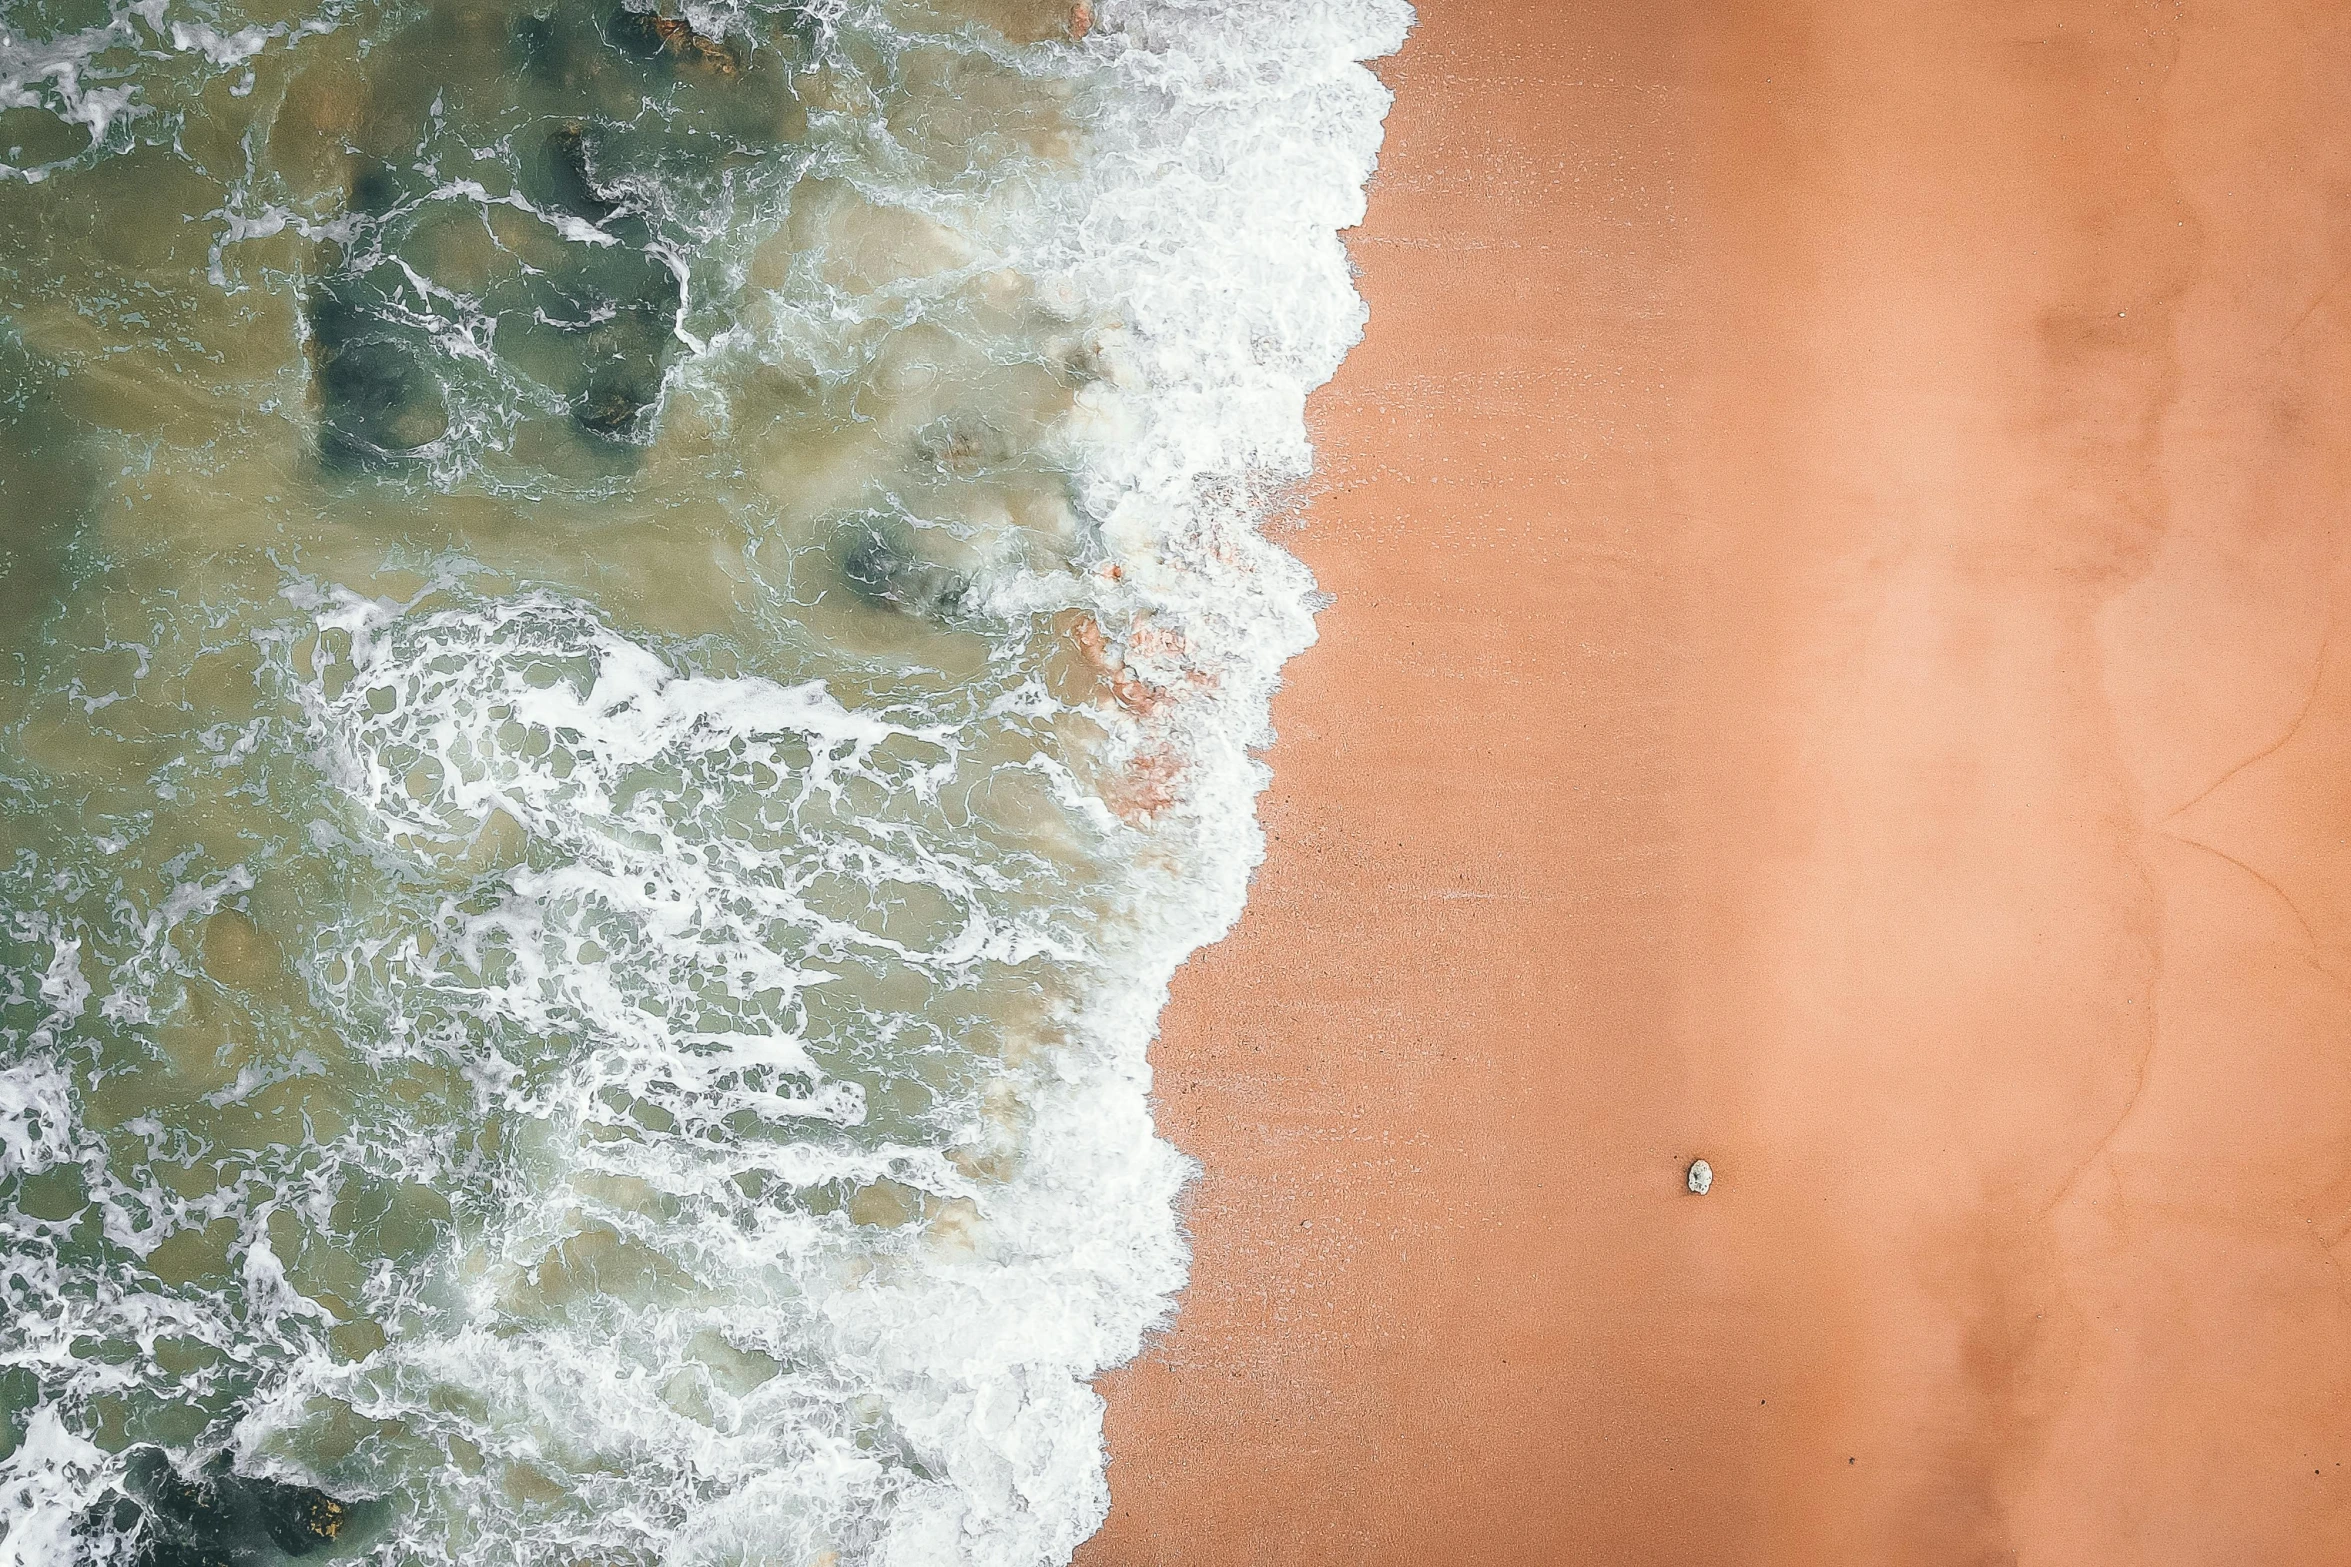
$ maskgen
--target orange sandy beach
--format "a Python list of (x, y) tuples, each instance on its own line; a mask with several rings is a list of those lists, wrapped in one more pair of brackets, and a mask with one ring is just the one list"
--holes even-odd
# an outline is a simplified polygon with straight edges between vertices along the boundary
[[(1196, 1266), (1174, 1330), (1106, 1383), (1115, 1511), (1084, 1567), (1457, 1563), (2329, 1564), (2351, 1550), (2351, 638), (2335, 633), (2351, 584), (2340, 520), (2351, 492), (2351, 9), (2300, 0), (1929, 5), (1423, 2), (1420, 27), (1382, 72), (1397, 94), (1368, 223), (1353, 236), (1370, 333), (1313, 407), (1322, 474), (1298, 548), (1336, 599), (1277, 706), (1269, 853), (1238, 931), (1181, 973), (1154, 1057), (1162, 1128), (1206, 1167), (1191, 1204)], [(1682, 1187), (1698, 1156), (1717, 1173), (1703, 1198)]]

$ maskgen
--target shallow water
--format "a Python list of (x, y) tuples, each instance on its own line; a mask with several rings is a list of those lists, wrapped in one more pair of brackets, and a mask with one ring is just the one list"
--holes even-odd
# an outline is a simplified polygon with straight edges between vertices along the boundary
[(1250, 813), (1275, 672), (1311, 635), (1311, 582), (1256, 530), (1308, 466), (1300, 407), (1361, 327), (1335, 231), (1357, 213), (1386, 97), (1356, 62), (1397, 43), (1407, 14), (1370, 0), (1316, 6), (770, 3), (640, 12), (563, 0), (214, 6), (67, 0), (0, 11), (0, 898), (1, 1562), (277, 1560), (289, 1549), (389, 1563), (1021, 1563), (1066, 1559), (1106, 1506), (1094, 1372), (1132, 1355), (1182, 1283), (1181, 1158), (1150, 1133), (1144, 1048), (1173, 965), (1231, 923), (1259, 848)]

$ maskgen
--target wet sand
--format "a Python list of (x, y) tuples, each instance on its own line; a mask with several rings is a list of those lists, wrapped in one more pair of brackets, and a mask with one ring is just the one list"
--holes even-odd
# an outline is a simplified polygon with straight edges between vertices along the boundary
[[(1115, 1512), (1082, 1563), (2339, 1563), (2351, 1536), (2351, 637), (2334, 634), (2351, 582), (2338, 519), (2351, 492), (2350, 15), (2328, 5), (1427, 4), (1406, 54), (1382, 68), (1399, 95), (1358, 256), (1374, 324), (1314, 411), (1324, 473), (1298, 548), (1338, 600), (1277, 706), (1269, 855), (1239, 930), (1180, 974), (1155, 1059), (1163, 1127), (1200, 1160), (1194, 1282), (1165, 1343), (1106, 1384)], [(1717, 1172), (1703, 1199), (1680, 1184), (1696, 1155)]]

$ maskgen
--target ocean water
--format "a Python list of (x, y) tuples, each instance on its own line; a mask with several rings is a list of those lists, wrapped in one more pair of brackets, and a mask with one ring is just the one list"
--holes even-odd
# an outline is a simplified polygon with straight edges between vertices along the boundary
[(1363, 323), (1337, 232), (1358, 217), (1387, 99), (1361, 62), (1400, 44), (1410, 12), (1391, 0), (739, 0), (659, 8), (568, 0), (0, 0), (0, 1563), (771, 1564), (1064, 1562), (1108, 1507), (1096, 1372), (1134, 1356), (1184, 1281), (1183, 1158), (1152, 1133), (1146, 1049), (1174, 966), (1236, 918), (1260, 844), (1252, 813), (1277, 671), (1313, 637), (1311, 579), (1261, 531), (1309, 469), (1302, 407)]

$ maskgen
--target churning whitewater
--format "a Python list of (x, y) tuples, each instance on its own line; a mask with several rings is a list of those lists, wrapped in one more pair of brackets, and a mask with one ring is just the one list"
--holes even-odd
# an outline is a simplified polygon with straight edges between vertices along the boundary
[(403, 1564), (1026, 1564), (1066, 1561), (1108, 1508), (1096, 1372), (1134, 1356), (1183, 1283), (1182, 1157), (1152, 1134), (1145, 1051), (1174, 966), (1236, 918), (1260, 845), (1252, 814), (1277, 671), (1312, 638), (1313, 584), (1258, 528), (1309, 468), (1302, 406), (1362, 328), (1338, 231), (1357, 219), (1388, 99), (1362, 63), (1402, 42), (1401, 0), (763, 0), (656, 7), (643, 0), (7, 0), (0, 8), (0, 1120), (0, 1563), (181, 1565), (308, 1558)]

